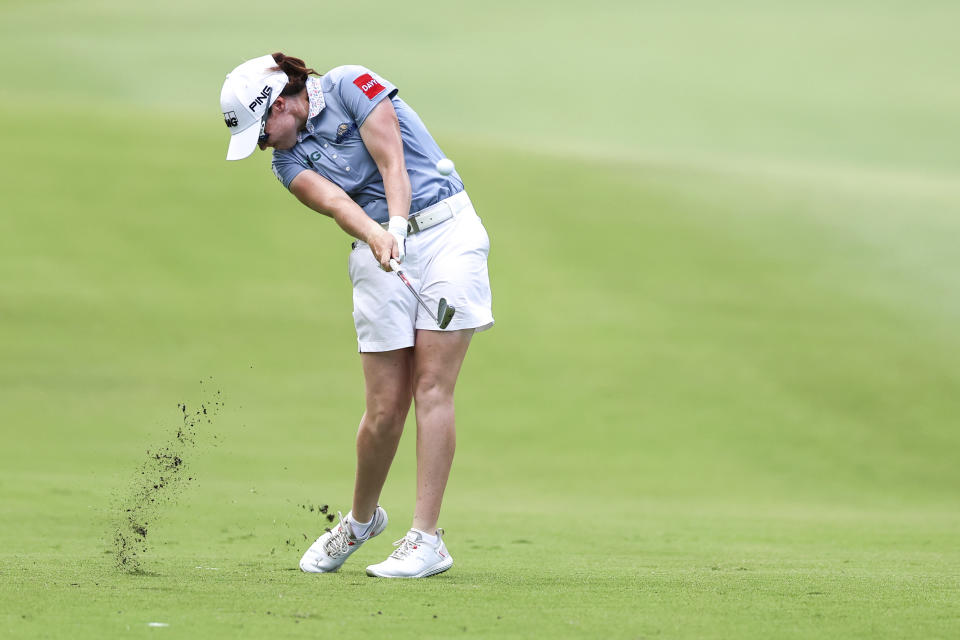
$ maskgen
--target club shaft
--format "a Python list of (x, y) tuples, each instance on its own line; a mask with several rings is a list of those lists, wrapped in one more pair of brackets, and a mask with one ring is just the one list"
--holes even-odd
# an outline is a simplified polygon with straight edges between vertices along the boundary
[(429, 308), (407, 278), (403, 271), (396, 268), (395, 263), (391, 260), (391, 265), (396, 273), (415, 297), (419, 303), (427, 312), (434, 321), (439, 325), (439, 319)]

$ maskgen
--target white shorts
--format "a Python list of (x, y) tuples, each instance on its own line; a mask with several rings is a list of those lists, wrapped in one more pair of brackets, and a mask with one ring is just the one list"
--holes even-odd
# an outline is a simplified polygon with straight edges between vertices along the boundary
[[(466, 193), (462, 192), (442, 201), (449, 204), (454, 214), (452, 218), (420, 232), (409, 235), (405, 243), (404, 273), (435, 315), (441, 297), (456, 309), (455, 315), (444, 331), (471, 329), (481, 331), (491, 328), (494, 323), (487, 265), (489, 238)], [(349, 258), (349, 273), (353, 285), (354, 319), (360, 352), (381, 352), (415, 346), (415, 330), (441, 330), (395, 273), (383, 271), (366, 243), (357, 240)]]

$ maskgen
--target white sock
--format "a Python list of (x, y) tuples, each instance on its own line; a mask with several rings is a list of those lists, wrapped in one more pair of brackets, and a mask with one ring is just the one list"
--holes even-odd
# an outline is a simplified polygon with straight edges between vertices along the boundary
[(436, 545), (438, 541), (438, 535), (431, 535), (421, 530), (413, 528), (412, 530), (420, 534), (424, 542), (426, 542), (432, 545)]
[(373, 522), (373, 518), (369, 521), (365, 523), (358, 522), (353, 516), (351, 511), (347, 519), (354, 534), (359, 540), (368, 537), (369, 531)]

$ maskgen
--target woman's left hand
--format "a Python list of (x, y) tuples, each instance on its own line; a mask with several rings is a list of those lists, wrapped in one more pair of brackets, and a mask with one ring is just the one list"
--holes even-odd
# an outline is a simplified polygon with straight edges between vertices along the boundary
[(391, 258), (399, 258), (399, 250), (397, 240), (393, 234), (381, 228), (381, 230), (368, 240), (368, 244), (375, 258), (380, 264), (381, 268), (385, 271), (391, 271), (389, 263)]

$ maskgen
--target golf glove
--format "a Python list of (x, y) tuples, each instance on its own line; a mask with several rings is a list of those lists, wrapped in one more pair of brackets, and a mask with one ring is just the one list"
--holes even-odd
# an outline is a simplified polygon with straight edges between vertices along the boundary
[(408, 226), (408, 220), (400, 216), (394, 216), (389, 219), (388, 228), (388, 232), (392, 234), (397, 240), (399, 254), (397, 260), (402, 263), (405, 256), (405, 240), (407, 236)]

